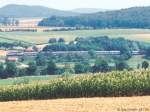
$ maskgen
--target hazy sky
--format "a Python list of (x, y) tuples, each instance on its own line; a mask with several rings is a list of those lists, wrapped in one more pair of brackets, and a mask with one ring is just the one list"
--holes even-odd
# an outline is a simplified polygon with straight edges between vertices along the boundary
[(112, 9), (117, 9), (130, 7), (137, 6), (150, 6), (150, 0), (0, 0), (0, 7), (5, 5), (8, 4), (19, 4), (36, 5), (41, 5), (46, 6), (52, 8), (62, 9), (65, 10), (77, 8), (95, 8)]

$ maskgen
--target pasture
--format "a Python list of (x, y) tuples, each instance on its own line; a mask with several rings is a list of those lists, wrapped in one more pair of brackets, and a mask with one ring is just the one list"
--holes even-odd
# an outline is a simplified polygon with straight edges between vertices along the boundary
[(48, 42), (49, 38), (58, 38), (62, 37), (63, 38), (68, 42), (72, 41), (73, 40), (77, 37), (87, 37), (92, 36), (90, 37), (101, 36), (109, 36), (113, 38), (116, 37), (123, 37), (127, 39), (141, 41), (146, 42), (150, 42), (150, 30), (148, 29), (101, 29), (97, 30), (84, 30), (66, 31), (59, 31), (41, 32), (0, 32), (0, 40), (1, 38), (1, 37), (6, 38), (7, 41), (9, 39), (14, 40), (25, 41), (31, 43), (37, 44), (46, 43)]

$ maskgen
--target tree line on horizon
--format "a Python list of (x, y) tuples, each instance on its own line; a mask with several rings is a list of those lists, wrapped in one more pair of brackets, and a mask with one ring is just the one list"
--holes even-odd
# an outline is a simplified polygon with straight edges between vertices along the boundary
[(63, 17), (53, 16), (52, 16), (48, 18), (43, 19), (39, 24), (39, 26), (52, 26), (69, 27), (84, 27), (101, 28), (150, 28), (150, 7), (133, 7), (135, 8), (121, 9), (123, 10), (110, 11), (102, 12), (91, 14), (86, 14), (78, 16)]

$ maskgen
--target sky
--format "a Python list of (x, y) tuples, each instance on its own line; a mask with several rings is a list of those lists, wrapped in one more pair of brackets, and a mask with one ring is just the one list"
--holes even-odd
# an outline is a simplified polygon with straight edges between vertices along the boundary
[(138, 6), (150, 6), (150, 0), (0, 0), (0, 7), (1, 7), (8, 4), (16, 4), (33, 5), (39, 5), (46, 6), (50, 8), (60, 9), (65, 10), (69, 10), (77, 8), (94, 8), (111, 9), (119, 9), (131, 7)]

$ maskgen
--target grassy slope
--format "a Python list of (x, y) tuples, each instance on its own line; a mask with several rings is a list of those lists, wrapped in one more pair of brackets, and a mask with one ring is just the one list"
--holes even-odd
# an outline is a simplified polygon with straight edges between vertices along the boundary
[(11, 39), (23, 40), (24, 41), (31, 42), (39, 44), (40, 43), (44, 43), (48, 41), (50, 37), (51, 38), (54, 37), (58, 38), (61, 37), (65, 38), (66, 41), (71, 41), (75, 39), (76, 37), (80, 37), (97, 36), (102, 36), (107, 35), (111, 37), (124, 37), (128, 39), (141, 41), (150, 42), (150, 30), (144, 29), (105, 29), (103, 30), (84, 30), (68, 31), (59, 31), (43, 32), (0, 32), (0, 37), (5, 37)]
[[(139, 109), (143, 109), (140, 112), (150, 112), (150, 105), (149, 100), (150, 102), (150, 98), (149, 96), (145, 96), (143, 97), (123, 97), (117, 98), (119, 97), (113, 98), (84, 98), (70, 99), (66, 99), (48, 100), (27, 101), (7, 102), (0, 102), (0, 110), (3, 112), (37, 112), (38, 109), (38, 112), (118, 112), (119, 110), (117, 109), (136, 109), (134, 112), (139, 112)], [(128, 110), (128, 112), (132, 112), (130, 111)], [(120, 110), (122, 112), (124, 111), (122, 110), (122, 111)]]

